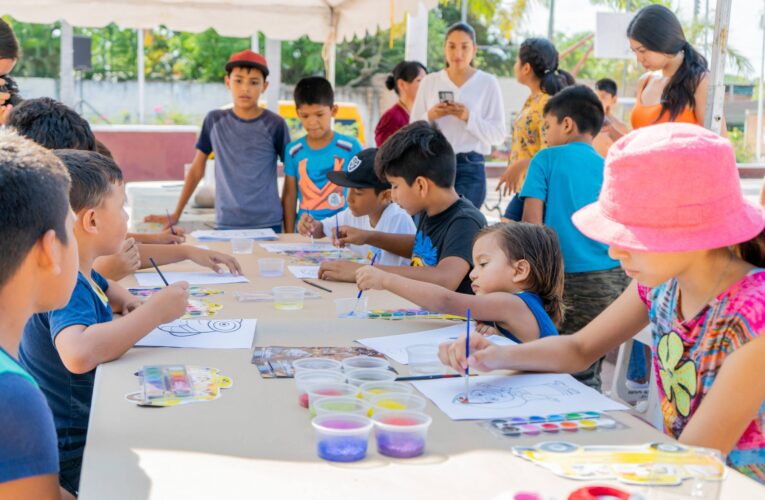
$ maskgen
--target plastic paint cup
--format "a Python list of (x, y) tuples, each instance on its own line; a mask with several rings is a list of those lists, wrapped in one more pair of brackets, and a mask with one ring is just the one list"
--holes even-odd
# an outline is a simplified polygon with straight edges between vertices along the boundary
[(252, 254), (254, 245), (253, 239), (247, 238), (234, 238), (230, 240), (233, 254)]
[(367, 296), (363, 296), (358, 299), (356, 298), (349, 298), (335, 299), (336, 315), (339, 318), (367, 318), (368, 300)]
[(340, 383), (344, 383), (346, 379), (344, 374), (338, 371), (324, 370), (310, 370), (296, 373), (294, 377), (298, 393), (298, 403), (304, 408), (309, 408), (309, 400), (307, 392), (309, 387), (314, 384)]
[(261, 277), (279, 277), (283, 275), (285, 263), (284, 259), (276, 258), (261, 258), (257, 261), (258, 263), (259, 273)]
[(409, 384), (401, 382), (397, 382), (367, 382), (361, 385), (359, 389), (362, 398), (370, 401), (376, 396), (388, 394), (411, 394), (414, 392), (414, 388)]
[(317, 416), (329, 413), (350, 413), (364, 416), (368, 416), (370, 409), (370, 404), (366, 401), (354, 397), (335, 396), (319, 398), (315, 401), (313, 406)]
[(432, 422), (432, 418), (424, 413), (416, 411), (377, 411), (373, 417), (378, 453), (387, 456), (397, 458), (409, 458), (422, 455), (425, 450), (427, 431)]
[(347, 372), (357, 369), (367, 369), (371, 368), (387, 370), (390, 366), (388, 361), (383, 358), (368, 356), (354, 356), (342, 360), (342, 369)]
[(340, 361), (328, 358), (318, 358), (308, 357), (295, 360), (292, 364), (295, 374), (305, 371), (318, 370), (325, 370), (341, 372), (342, 368)]
[(288, 286), (282, 286), (278, 287), (274, 287), (272, 291), (274, 298), (274, 307), (279, 310), (299, 310), (303, 308), (304, 302), (305, 289), (300, 287)]
[(358, 390), (357, 387), (345, 383), (331, 382), (325, 383), (310, 383), (307, 388), (308, 405), (309, 413), (313, 416), (315, 416), (316, 412), (313, 406), (318, 399), (333, 396), (354, 398), (357, 394)]
[(581, 429), (586, 430), (594, 430), (598, 427), (596, 421), (592, 420), (580, 420), (578, 423)]
[(560, 426), (555, 423), (551, 423), (547, 422), (549, 423), (544, 423), (540, 425), (541, 428), (543, 432), (550, 433), (556, 433), (560, 430)]
[(575, 432), (577, 431), (579, 427), (577, 423), (575, 422), (567, 421), (563, 421), (565, 422), (560, 423), (561, 430), (569, 432)]
[(394, 381), (396, 377), (395, 373), (386, 369), (376, 369), (373, 368), (369, 369), (357, 369), (346, 372), (349, 384), (359, 387), (366, 382), (390, 382)]
[(317, 442), (317, 453), (319, 457), (325, 460), (337, 462), (353, 462), (363, 459), (366, 455), (369, 436), (373, 423), (368, 417), (349, 413), (329, 413), (315, 417), (312, 421)]
[(429, 344), (418, 344), (407, 347), (406, 350), (408, 357), (408, 365), (410, 374), (415, 375), (424, 375), (441, 374), (445, 372), (445, 367), (438, 357), (438, 346)]
[(597, 420), (597, 423), (598, 427), (606, 429), (612, 429), (616, 427), (618, 423), (614, 420), (609, 418), (602, 417)]
[(525, 424), (520, 426), (521, 432), (525, 435), (533, 436), (541, 434), (540, 433), (540, 426), (539, 426), (535, 424)]
[(372, 414), (379, 411), (397, 410), (418, 411), (424, 411), (427, 401), (423, 398), (414, 394), (389, 393), (375, 396), (370, 400)]

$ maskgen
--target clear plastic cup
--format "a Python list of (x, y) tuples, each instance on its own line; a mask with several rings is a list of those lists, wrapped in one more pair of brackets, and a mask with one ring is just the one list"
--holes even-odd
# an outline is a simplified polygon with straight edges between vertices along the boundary
[(247, 238), (233, 238), (229, 241), (231, 241), (232, 251), (233, 254), (252, 254), (254, 245), (253, 239)]
[(339, 318), (366, 318), (368, 311), (368, 304), (366, 295), (359, 298), (349, 298), (335, 299), (336, 315)]
[(311, 416), (315, 416), (316, 412), (313, 406), (318, 399), (337, 396), (353, 398), (357, 396), (358, 392), (358, 388), (349, 384), (334, 382), (328, 382), (326, 383), (312, 383), (307, 386), (308, 406), (309, 412)]
[(262, 277), (279, 277), (283, 275), (285, 263), (284, 259), (276, 258), (260, 258), (258, 261), (259, 275)]
[(357, 369), (346, 372), (349, 384), (358, 387), (367, 382), (390, 382), (394, 381), (397, 375), (393, 372), (386, 369), (377, 369), (372, 368), (368, 369)]
[(428, 429), (432, 422), (432, 418), (426, 414), (418, 411), (376, 411), (373, 417), (378, 454), (396, 458), (410, 458), (424, 454)]
[(328, 358), (307, 357), (305, 358), (297, 359), (292, 362), (293, 369), (295, 374), (305, 371), (320, 370), (325, 370), (341, 372), (342, 370), (342, 366), (340, 361), (334, 359)]
[(406, 383), (392, 381), (394, 382), (366, 382), (360, 386), (360, 393), (363, 399), (371, 401), (373, 397), (386, 394), (412, 394), (414, 390), (413, 386)]
[(357, 356), (346, 358), (342, 360), (342, 369), (347, 372), (357, 369), (368, 369), (372, 368), (379, 369), (388, 369), (390, 365), (386, 359), (378, 357), (366, 356)]
[(337, 462), (353, 462), (363, 459), (366, 455), (369, 436), (373, 424), (369, 418), (361, 415), (346, 413), (330, 413), (315, 417), (312, 421), (317, 442), (317, 453), (319, 457), (325, 460)]
[(424, 375), (441, 374), (445, 372), (445, 367), (438, 357), (438, 346), (430, 344), (417, 344), (406, 348), (408, 359), (408, 365), (410, 374), (415, 375)]
[(328, 413), (350, 413), (368, 416), (370, 412), (370, 405), (367, 401), (353, 397), (336, 396), (319, 398), (315, 401), (313, 406), (317, 416)]
[(300, 287), (290, 286), (280, 286), (272, 288), (272, 292), (274, 297), (274, 307), (279, 310), (299, 310), (303, 308), (304, 302), (305, 289)]
[(423, 411), (426, 406), (426, 400), (423, 398), (414, 394), (392, 393), (375, 395), (370, 401), (372, 412), (395, 410), (398, 411)]
[(345, 383), (347, 377), (342, 372), (327, 370), (308, 370), (298, 373), (296, 373), (294, 377), (298, 394), (298, 403), (304, 408), (309, 408), (308, 388), (314, 384), (339, 383)]

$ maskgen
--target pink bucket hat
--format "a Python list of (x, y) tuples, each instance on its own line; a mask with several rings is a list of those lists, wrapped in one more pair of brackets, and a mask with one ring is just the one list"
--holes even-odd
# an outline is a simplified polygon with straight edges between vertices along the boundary
[(728, 140), (697, 125), (676, 123), (666, 123), (639, 129), (629, 134), (612, 145), (606, 158), (603, 185), (598, 201), (579, 210), (571, 217), (575, 226), (591, 239), (628, 250), (658, 252), (680, 252), (720, 248), (751, 240), (765, 228), (765, 214), (761, 207), (743, 198), (733, 150)]

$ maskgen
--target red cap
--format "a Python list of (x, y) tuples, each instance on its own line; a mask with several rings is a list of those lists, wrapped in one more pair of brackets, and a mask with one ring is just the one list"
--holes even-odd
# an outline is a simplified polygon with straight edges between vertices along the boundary
[(257, 68), (262, 72), (264, 77), (267, 77), (269, 73), (268, 66), (265, 58), (261, 55), (253, 51), (248, 49), (233, 54), (228, 61), (225, 68), (227, 73), (230, 73), (234, 67), (246, 67)]

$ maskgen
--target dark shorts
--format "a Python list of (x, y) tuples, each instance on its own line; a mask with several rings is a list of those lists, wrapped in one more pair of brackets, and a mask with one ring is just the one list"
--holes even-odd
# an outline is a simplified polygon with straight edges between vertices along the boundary
[[(626, 289), (630, 280), (620, 267), (607, 270), (579, 273), (565, 273), (563, 298), (567, 309), (564, 321), (559, 330), (560, 335), (572, 334), (580, 330), (589, 323), (614, 301)], [(599, 391), (601, 390), (601, 369), (604, 356), (586, 370), (572, 375), (581, 382)]]

